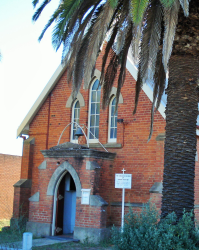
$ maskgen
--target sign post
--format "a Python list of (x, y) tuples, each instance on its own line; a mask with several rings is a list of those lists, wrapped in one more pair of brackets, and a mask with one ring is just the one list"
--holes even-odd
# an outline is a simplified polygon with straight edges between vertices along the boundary
[(122, 188), (122, 209), (121, 224), (121, 228), (123, 232), (124, 220), (124, 209), (125, 193), (125, 189), (131, 189), (131, 186), (132, 174), (124, 174), (125, 170), (126, 171), (123, 167), (123, 170), (120, 170), (124, 173), (122, 174), (115, 174), (115, 188)]

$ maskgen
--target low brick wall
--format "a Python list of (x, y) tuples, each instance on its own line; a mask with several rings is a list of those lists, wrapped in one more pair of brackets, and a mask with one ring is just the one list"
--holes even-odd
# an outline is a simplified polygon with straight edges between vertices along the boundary
[(9, 219), (12, 217), (13, 209), (13, 204), (14, 190), (13, 185), (20, 179), (21, 163), (21, 156), (8, 155), (4, 154), (0, 154), (0, 220), (3, 219)]

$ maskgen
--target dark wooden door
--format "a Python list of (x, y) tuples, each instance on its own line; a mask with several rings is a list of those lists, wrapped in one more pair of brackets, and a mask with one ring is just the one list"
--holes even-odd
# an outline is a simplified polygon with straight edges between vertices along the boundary
[(64, 176), (61, 181), (58, 189), (57, 194), (56, 214), (55, 231), (55, 235), (62, 235), (63, 233), (63, 223), (64, 207), (64, 201), (65, 185), (65, 176)]

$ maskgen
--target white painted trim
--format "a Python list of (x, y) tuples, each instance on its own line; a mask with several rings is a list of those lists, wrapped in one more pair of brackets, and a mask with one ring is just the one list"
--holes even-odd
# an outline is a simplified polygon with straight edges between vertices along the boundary
[[(130, 51), (127, 58), (127, 60), (126, 67), (135, 80), (137, 80), (137, 69), (132, 60), (130, 55)], [(145, 93), (152, 103), (153, 99), (153, 91), (148, 84), (145, 83), (142, 88)], [(158, 110), (164, 119), (166, 118), (165, 111), (165, 106), (162, 101), (160, 104), (160, 106)]]
[[(74, 116), (74, 108), (76, 104), (79, 100), (77, 98), (74, 103), (73, 103), (71, 115), (71, 120), (72, 124), (71, 125), (70, 140), (72, 142), (78, 144), (78, 139), (76, 140), (71, 139), (73, 138), (73, 126), (75, 125), (74, 122), (74, 118), (73, 120)], [(80, 115), (79, 113), (79, 117), (80, 119)]]
[(89, 138), (90, 134), (90, 120), (91, 104), (91, 94), (92, 88), (96, 80), (100, 80), (96, 77), (95, 77), (90, 84), (89, 89), (89, 105), (88, 120), (88, 125), (87, 136), (89, 143), (98, 143), (99, 141), (99, 139), (91, 139)]
[(111, 118), (111, 110), (112, 102), (115, 97), (115, 95), (113, 96), (112, 97), (109, 103), (109, 111), (108, 118), (109, 116), (108, 121), (108, 143), (116, 143), (117, 142), (117, 138), (111, 139), (110, 136), (110, 132)]

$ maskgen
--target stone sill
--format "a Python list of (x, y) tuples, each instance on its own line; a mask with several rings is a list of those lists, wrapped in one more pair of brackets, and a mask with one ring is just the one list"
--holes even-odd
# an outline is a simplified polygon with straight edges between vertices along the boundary
[[(122, 144), (118, 143), (109, 143), (105, 144), (101, 144), (106, 148), (122, 148)], [(103, 147), (98, 143), (89, 143), (89, 148), (102, 148), (103, 150)], [(83, 146), (88, 146), (86, 144)]]
[[(129, 207), (143, 207), (144, 204), (142, 203), (132, 203), (126, 202), (125, 201), (124, 206)], [(122, 202), (111, 202), (111, 204), (109, 205), (114, 206), (122, 206)]]

